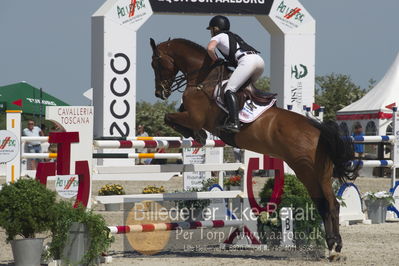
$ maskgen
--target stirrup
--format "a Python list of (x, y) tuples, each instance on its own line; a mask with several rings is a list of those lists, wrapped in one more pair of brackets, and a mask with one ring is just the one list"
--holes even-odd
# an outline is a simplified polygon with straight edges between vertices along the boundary
[(238, 133), (240, 130), (241, 126), (239, 122), (238, 123), (228, 122), (223, 126), (224, 129), (234, 133)]

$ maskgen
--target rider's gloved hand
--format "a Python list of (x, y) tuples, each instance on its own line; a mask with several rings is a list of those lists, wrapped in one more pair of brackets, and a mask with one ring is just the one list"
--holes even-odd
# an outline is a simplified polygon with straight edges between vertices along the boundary
[(213, 64), (216, 65), (223, 65), (226, 61), (222, 58), (217, 58), (219, 59), (215, 60)]

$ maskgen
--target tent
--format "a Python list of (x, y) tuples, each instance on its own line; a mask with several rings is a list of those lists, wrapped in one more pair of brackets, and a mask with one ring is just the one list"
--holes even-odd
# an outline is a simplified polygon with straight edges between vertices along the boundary
[(369, 91), (366, 95), (357, 101), (339, 110), (336, 117), (341, 128), (344, 132), (352, 134), (354, 125), (358, 123), (358, 124), (362, 125), (366, 135), (388, 135), (392, 134), (392, 112), (391, 108), (399, 103), (399, 53), (398, 53), (393, 63), (382, 79), (378, 82), (374, 88)]
[(29, 84), (25, 82), (21, 82), (13, 84), (0, 87), (0, 104), (3, 110), (21, 110), (25, 113), (38, 115), (42, 113), (44, 116), (45, 112), (45, 106), (67, 106), (70, 105), (61, 100), (47, 93), (43, 92), (41, 93), (40, 89), (36, 88)]

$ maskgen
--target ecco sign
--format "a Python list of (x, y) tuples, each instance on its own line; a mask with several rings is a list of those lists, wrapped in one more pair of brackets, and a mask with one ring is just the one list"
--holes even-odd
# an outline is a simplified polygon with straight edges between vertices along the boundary
[[(131, 107), (128, 100), (124, 98), (129, 92), (131, 88), (130, 82), (126, 74), (129, 70), (131, 66), (130, 61), (127, 55), (123, 53), (116, 53), (110, 61), (110, 67), (114, 75), (110, 82), (110, 90), (112, 93), (114, 99), (110, 103), (109, 110), (114, 122), (111, 123), (109, 130), (111, 136), (115, 135), (116, 131), (122, 136), (128, 136), (130, 132), (130, 128), (127, 122), (122, 121), (118, 122), (118, 120), (123, 120), (129, 115)], [(118, 61), (118, 64), (115, 62)]]

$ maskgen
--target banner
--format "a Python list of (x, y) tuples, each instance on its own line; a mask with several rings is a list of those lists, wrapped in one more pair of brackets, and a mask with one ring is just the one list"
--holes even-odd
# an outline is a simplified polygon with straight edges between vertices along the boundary
[(181, 13), (202, 13), (209, 14), (215, 13), (216, 10), (218, 14), (238, 14), (265, 15), (269, 14), (270, 9), (273, 3), (273, 0), (150, 0), (151, 5), (153, 12)]

